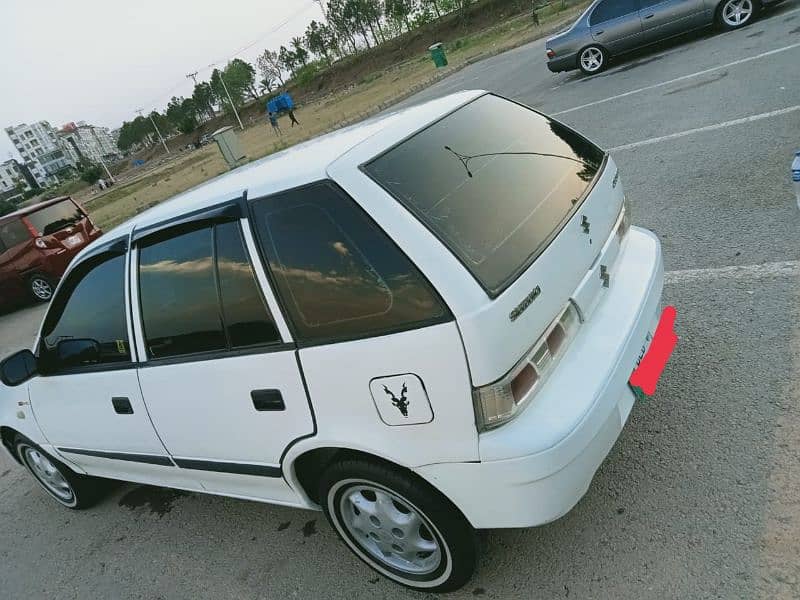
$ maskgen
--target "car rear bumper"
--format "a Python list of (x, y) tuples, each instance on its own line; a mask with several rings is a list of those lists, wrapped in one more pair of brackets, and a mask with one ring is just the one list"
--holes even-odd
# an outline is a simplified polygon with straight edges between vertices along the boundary
[(529, 527), (553, 521), (568, 512), (586, 492), (596, 471), (616, 441), (634, 404), (634, 396), (627, 382), (658, 320), (663, 286), (663, 265), (659, 241), (651, 232), (631, 227), (613, 269), (611, 285), (604, 300), (581, 327), (562, 362), (524, 412), (508, 424), (479, 436), (481, 462), (436, 464), (420, 467), (415, 470), (455, 503), (475, 528)]
[(577, 56), (573, 54), (565, 56), (549, 59), (547, 63), (547, 66), (549, 70), (555, 73), (565, 71), (577, 69)]

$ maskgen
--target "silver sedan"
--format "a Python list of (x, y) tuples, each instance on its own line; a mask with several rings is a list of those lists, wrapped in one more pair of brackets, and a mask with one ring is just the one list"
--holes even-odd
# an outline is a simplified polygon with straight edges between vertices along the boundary
[(607, 66), (609, 58), (661, 40), (693, 30), (716, 24), (722, 29), (730, 30), (742, 27), (753, 21), (764, 6), (776, 3), (781, 0), (595, 0), (568, 29), (548, 39), (546, 45), (549, 69), (554, 72), (566, 71), (579, 68), (586, 74), (598, 73)]

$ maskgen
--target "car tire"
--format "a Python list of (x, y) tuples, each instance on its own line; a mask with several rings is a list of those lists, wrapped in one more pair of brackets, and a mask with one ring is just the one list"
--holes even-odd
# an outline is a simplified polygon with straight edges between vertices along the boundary
[(55, 286), (51, 278), (42, 274), (35, 274), (29, 278), (28, 283), (29, 290), (34, 300), (41, 302), (49, 302), (52, 298), (53, 294), (55, 290)]
[(99, 499), (99, 487), (95, 478), (77, 474), (64, 464), (43, 451), (40, 447), (20, 435), (15, 441), (15, 450), (22, 463), (45, 492), (63, 506), (75, 510), (87, 509)]
[(476, 532), (456, 506), (423, 480), (398, 468), (386, 464), (357, 459), (349, 459), (334, 464), (322, 476), (319, 488), (320, 502), (328, 520), (341, 539), (356, 556), (380, 574), (406, 587), (425, 592), (445, 592), (459, 589), (471, 578), (475, 570), (478, 553)]
[(581, 50), (578, 54), (578, 60), (577, 58), (578, 68), (586, 75), (592, 75), (601, 72), (607, 67), (608, 57), (608, 52), (602, 47), (598, 45), (589, 45)]
[(759, 13), (760, 7), (758, 0), (722, 0), (717, 9), (716, 14), (716, 24), (722, 31), (727, 31), (741, 28), (753, 22)]

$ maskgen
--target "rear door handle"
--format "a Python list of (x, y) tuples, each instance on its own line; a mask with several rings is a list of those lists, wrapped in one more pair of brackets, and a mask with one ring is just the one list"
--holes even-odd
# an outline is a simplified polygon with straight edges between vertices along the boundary
[(654, 15), (655, 14), (650, 14), (643, 17), (645, 19), (649, 19), (653, 17)]
[(112, 397), (112, 404), (116, 413), (126, 415), (130, 414), (134, 414), (132, 406), (129, 399), (125, 397)]
[(280, 391), (273, 389), (267, 389), (265, 390), (255, 390), (251, 391), (251, 396), (254, 407), (256, 411), (281, 411), (285, 410), (285, 405)]
[(595, 35), (602, 35), (604, 32), (604, 30), (600, 30), (595, 32)]

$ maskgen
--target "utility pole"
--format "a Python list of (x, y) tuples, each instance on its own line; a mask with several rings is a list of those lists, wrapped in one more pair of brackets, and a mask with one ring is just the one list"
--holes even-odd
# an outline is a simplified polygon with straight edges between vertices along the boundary
[(244, 130), (244, 128), (238, 112), (233, 101), (229, 92), (227, 86), (224, 81), (223, 72), (221, 69), (219, 72), (220, 80), (222, 84), (231, 105), (233, 111), (239, 124), (241, 130)]
[[(169, 149), (166, 144), (166, 143), (159, 130), (150, 112), (149, 117), (158, 136), (166, 152), (170, 153)], [(140, 108), (135, 111), (141, 116), (143, 116), (142, 114), (144, 109)]]
[(196, 88), (197, 84), (197, 77), (198, 73), (197, 71), (186, 75), (187, 80), (188, 79), (191, 78), (193, 81), (195, 85)]

